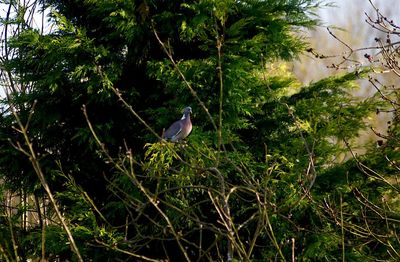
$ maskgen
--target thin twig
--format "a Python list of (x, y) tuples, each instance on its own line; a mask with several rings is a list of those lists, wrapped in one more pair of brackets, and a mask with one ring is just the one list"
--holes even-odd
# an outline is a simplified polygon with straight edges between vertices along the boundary
[(291, 116), (296, 127), (299, 132), (301, 138), (303, 142), (309, 158), (309, 166), (311, 170), (310, 176), (311, 174), (311, 180), (309, 185), (308, 186), (308, 191), (310, 191), (314, 184), (316, 179), (316, 175), (317, 175), (315, 166), (314, 161), (314, 153), (312, 149), (310, 149), (310, 147), (306, 139), (305, 138), (300, 126), (293, 112), (290, 108), (288, 104), (285, 104), (288, 110), (289, 115)]
[[(40, 163), (37, 157), (36, 151), (34, 150), (33, 145), (28, 135), (28, 130), (26, 129), (27, 125), (24, 125), (21, 120), (13, 104), (9, 103), (10, 108), (19, 128), (19, 131), (23, 134), (24, 141), (28, 148), (26, 151), (20, 144), (18, 147), (20, 151), (26, 153), (24, 154), (29, 154), (29, 159), (42, 185), (50, 200), (58, 218), (60, 221), (65, 231), (70, 242), (71, 248), (72, 250), (77, 256), (78, 261), (83, 261), (83, 259), (78, 248), (76, 244), (73, 236), (66, 222), (64, 217), (61, 213), (55, 199), (53, 194), (51, 191), (41, 167)], [(8, 100), (10, 101), (10, 95), (7, 93)], [(33, 107), (29, 114), (33, 114)]]
[(192, 88), (191, 84), (187, 81), (185, 76), (178, 66), (173, 57), (171, 51), (167, 48), (165, 44), (160, 38), (154, 26), (153, 27), (153, 32), (157, 40), (173, 65), (175, 70), (176, 70), (189, 90), (193, 96), (198, 102), (199, 104), (207, 115), (215, 131), (218, 131), (218, 128), (215, 122), (208, 109), (198, 95), (196, 91)]

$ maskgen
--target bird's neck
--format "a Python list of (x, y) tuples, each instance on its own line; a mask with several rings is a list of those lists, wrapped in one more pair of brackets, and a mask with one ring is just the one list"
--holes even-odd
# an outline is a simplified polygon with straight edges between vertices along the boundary
[(183, 120), (187, 118), (190, 118), (190, 114), (183, 114), (182, 118), (180, 119)]

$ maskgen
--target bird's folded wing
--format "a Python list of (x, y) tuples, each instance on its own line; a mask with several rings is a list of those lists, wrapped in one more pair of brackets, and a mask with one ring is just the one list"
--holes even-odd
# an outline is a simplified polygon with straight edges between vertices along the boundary
[(178, 121), (174, 123), (165, 131), (164, 136), (164, 137), (168, 139), (172, 139), (174, 138), (181, 133), (182, 129), (182, 125), (181, 121)]

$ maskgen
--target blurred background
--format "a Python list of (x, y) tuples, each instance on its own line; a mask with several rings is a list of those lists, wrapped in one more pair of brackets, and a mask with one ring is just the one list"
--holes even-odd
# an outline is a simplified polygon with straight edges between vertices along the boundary
[[(329, 2), (332, 7), (324, 7), (315, 12), (320, 18), (322, 25), (313, 30), (306, 33), (312, 48), (320, 54), (327, 56), (336, 56), (336, 58), (328, 59), (318, 59), (310, 54), (303, 55), (293, 66), (293, 71), (298, 78), (304, 83), (317, 80), (335, 73), (340, 73), (335, 69), (326, 68), (333, 63), (341, 61), (344, 52), (350, 51), (346, 47), (329, 34), (327, 27), (337, 36), (343, 41), (354, 49), (365, 47), (376, 46), (375, 37), (380, 37), (385, 36), (366, 23), (367, 14), (373, 18), (376, 18), (376, 12), (371, 4), (369, 0), (335, 0)], [(384, 14), (395, 22), (400, 25), (400, 0), (372, 0), (371, 2)], [(367, 66), (369, 62), (364, 56), (367, 51), (354, 53), (353, 59), (362, 62)]]
[[(291, 70), (299, 80), (306, 84), (334, 74), (341, 74), (355, 69), (354, 64), (348, 63), (343, 65), (348, 69), (340, 69), (328, 68), (333, 63), (337, 64), (342, 61), (342, 57), (350, 51), (345, 45), (341, 43), (330, 34), (327, 29), (329, 27), (332, 33), (352, 48), (353, 50), (366, 47), (372, 47), (377, 45), (375, 39), (376, 37), (385, 38), (386, 36), (379, 31), (373, 28), (366, 22), (367, 15), (376, 20), (376, 11), (373, 5), (390, 20), (393, 20), (398, 26), (400, 23), (400, 0), (335, 0), (330, 2), (332, 7), (327, 7), (317, 10), (316, 14), (320, 17), (322, 25), (312, 31), (306, 32), (310, 46), (315, 52), (321, 55), (332, 57), (324, 59), (316, 58), (312, 53), (307, 53), (298, 58), (300, 59), (289, 66), (292, 66)], [(367, 123), (379, 133), (385, 134), (390, 120), (392, 116), (386, 113), (374, 114), (372, 111)], [(376, 91), (372, 85), (365, 79), (359, 81), (360, 89), (352, 91), (360, 100), (369, 97)], [(363, 50), (353, 53), (351, 59), (362, 63), (363, 66), (369, 66), (370, 62), (363, 55), (368, 54), (374, 56), (378, 51), (373, 50)], [(380, 139), (369, 129), (362, 133), (358, 143), (363, 144), (367, 142), (375, 142)], [(395, 84), (396, 78), (391, 73), (379, 74), (379, 79), (388, 84)]]

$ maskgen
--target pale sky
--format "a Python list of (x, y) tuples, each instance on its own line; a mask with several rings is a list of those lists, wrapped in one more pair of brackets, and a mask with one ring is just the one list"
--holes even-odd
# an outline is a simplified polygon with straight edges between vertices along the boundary
[[(376, 19), (376, 13), (368, 0), (326, 0), (335, 3), (336, 7), (328, 7), (320, 9), (318, 13), (324, 25), (308, 33), (311, 47), (323, 55), (337, 55), (340, 59), (343, 52), (349, 51), (346, 47), (329, 35), (326, 27), (329, 26), (334, 34), (351, 46), (353, 49), (375, 45), (375, 37), (380, 37), (383, 35), (365, 22), (367, 18), (366, 13)], [(302, 82), (307, 83), (311, 81), (315, 81), (331, 75), (337, 71), (325, 67), (335, 61), (317, 59), (309, 54), (305, 54), (300, 61), (295, 62), (293, 70), (295, 74)], [(400, 25), (400, 0), (372, 0), (375, 6), (390, 19), (396, 22)], [(364, 53), (358, 54), (362, 57)], [(334, 29), (336, 27), (341, 29)], [(369, 61), (362, 61), (367, 63)]]
[[(356, 30), (357, 33), (361, 28), (361, 30), (369, 27), (365, 22), (366, 17), (365, 12), (373, 16), (375, 12), (370, 3), (369, 0), (326, 0), (333, 3), (338, 7), (328, 8), (323, 8), (318, 12), (324, 24), (331, 26), (337, 26), (347, 30), (348, 31)], [(388, 15), (388, 16), (395, 21), (400, 19), (400, 0), (372, 0), (373, 4), (383, 13)], [(357, 28), (348, 28), (349, 24), (356, 24), (360, 29)]]

